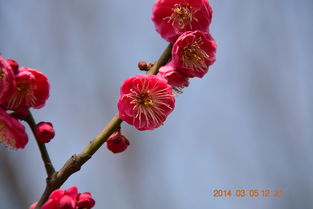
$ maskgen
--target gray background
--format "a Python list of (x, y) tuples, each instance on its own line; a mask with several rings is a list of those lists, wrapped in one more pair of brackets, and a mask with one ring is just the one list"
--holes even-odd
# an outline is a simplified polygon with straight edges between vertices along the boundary
[[(177, 97), (176, 107), (164, 126), (154, 131), (140, 132), (127, 124), (123, 124), (123, 132), (130, 139), (131, 145), (125, 153), (114, 155), (103, 146), (84, 167), (67, 181), (63, 189), (77, 184), (80, 192), (90, 191), (97, 201), (96, 208), (125, 209), (204, 209), (208, 208), (225, 209), (306, 209), (313, 208), (313, 128), (312, 90), (313, 26), (313, 0), (242, 0), (234, 1), (212, 0), (214, 13), (211, 31), (218, 44), (217, 61), (203, 79), (193, 79), (189, 88)], [(114, 1), (88, 0), (0, 0), (0, 52), (4, 57), (17, 59), (23, 65), (38, 69), (48, 75), (51, 85), (51, 95), (44, 109), (32, 111), (37, 121), (50, 121), (55, 125), (56, 137), (48, 146), (54, 165), (58, 170), (72, 154), (80, 152), (91, 138), (96, 136), (116, 111), (116, 102), (119, 96), (119, 86), (125, 78), (140, 73), (136, 68), (138, 60), (155, 61), (167, 44), (154, 30), (153, 24), (150, 19), (153, 0)], [(38, 199), (44, 188), (45, 172), (32, 135), (26, 149), (16, 151), (0, 146), (0, 208), (22, 209)], [(283, 197), (233, 198), (226, 197), (220, 198), (212, 197), (213, 189), (280, 189), (284, 191)]]

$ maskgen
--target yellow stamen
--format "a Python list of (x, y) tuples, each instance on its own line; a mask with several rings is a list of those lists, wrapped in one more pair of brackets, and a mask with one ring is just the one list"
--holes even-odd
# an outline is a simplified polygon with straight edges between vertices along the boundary
[(208, 67), (206, 66), (205, 60), (209, 58), (209, 56), (201, 47), (203, 43), (201, 39), (202, 38), (199, 38), (192, 43), (188, 45), (184, 48), (184, 50), (181, 60), (182, 58), (182, 62), (185, 67), (190, 68), (195, 70)]
[(188, 5), (190, 4), (175, 4), (173, 10), (172, 8), (172, 13), (171, 15), (164, 18), (163, 19), (170, 23), (174, 26), (180, 29), (184, 29), (187, 26), (189, 26), (191, 30), (192, 28), (191, 23), (193, 20), (198, 21), (194, 16), (195, 11), (192, 11), (192, 8)]

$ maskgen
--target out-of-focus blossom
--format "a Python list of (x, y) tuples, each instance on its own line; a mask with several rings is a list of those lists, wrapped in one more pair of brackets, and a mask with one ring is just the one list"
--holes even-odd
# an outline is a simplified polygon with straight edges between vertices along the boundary
[(0, 142), (2, 142), (9, 146), (9, 147), (17, 149), (24, 148), (26, 145), (28, 141), (28, 137), (25, 131), (25, 127), (16, 119), (8, 114), (2, 109), (0, 107)]
[[(77, 209), (77, 207), (81, 207), (80, 205), (88, 205), (83, 209), (87, 208), (91, 208), (94, 206), (95, 202), (90, 193), (84, 193), (82, 194), (78, 193), (78, 190), (76, 186), (74, 186), (67, 189), (68, 190), (58, 189), (56, 190), (51, 193), (48, 199), (41, 209)], [(36, 202), (31, 205), (29, 209), (34, 209), (38, 203)], [(91, 207), (87, 207), (87, 206), (91, 205), (93, 205)]]
[(77, 198), (77, 206), (81, 208), (89, 209), (93, 207), (94, 207), (95, 203), (95, 201), (92, 196), (89, 192), (84, 192), (86, 193), (81, 193)]

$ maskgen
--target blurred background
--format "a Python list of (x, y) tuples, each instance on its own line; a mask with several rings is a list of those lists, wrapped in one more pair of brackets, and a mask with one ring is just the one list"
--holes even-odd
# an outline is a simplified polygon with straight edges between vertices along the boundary
[[(126, 123), (122, 125), (123, 132), (129, 138), (131, 145), (124, 153), (114, 155), (103, 146), (83, 168), (69, 179), (62, 188), (77, 185), (80, 192), (91, 192), (96, 200), (95, 209), (105, 208), (116, 209), (202, 209), (206, 208), (227, 209), (313, 209), (313, 93), (313, 41), (313, 0), (243, 0), (235, 1), (211, 0), (214, 13), (211, 32), (218, 44), (217, 61), (203, 79), (192, 79), (190, 87), (185, 89), (183, 94), (177, 96), (176, 108), (162, 127), (156, 130), (140, 132)], [(155, 0), (112, 1), (96, 0), (0, 0), (0, 52), (3, 57), (16, 59), (23, 66), (28, 66), (44, 72), (48, 77), (51, 84), (50, 98), (43, 109), (32, 111), (37, 121), (52, 121), (56, 131), (56, 138), (47, 146), (53, 162), (58, 170), (72, 154), (80, 152), (100, 131), (116, 112), (116, 103), (119, 96), (119, 87), (125, 78), (141, 73), (136, 67), (139, 60), (155, 61), (168, 44), (155, 32), (151, 17), (151, 10)], [(45, 185), (45, 170), (32, 135), (30, 134), (30, 142), (24, 150), (12, 150), (0, 145), (0, 196), (1, 208), (19, 209), (26, 208), (40, 197)], [(229, 190), (244, 189), (258, 189), (283, 190), (283, 197), (212, 197), (215, 189)]]

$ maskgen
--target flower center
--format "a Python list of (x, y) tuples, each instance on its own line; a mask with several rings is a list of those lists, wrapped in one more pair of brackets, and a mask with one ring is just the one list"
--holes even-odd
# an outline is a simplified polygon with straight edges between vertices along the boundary
[(149, 95), (145, 94), (143, 96), (142, 94), (141, 103), (142, 104), (146, 105), (145, 106), (151, 105), (155, 104), (154, 103), (152, 99)]
[(157, 81), (153, 84), (149, 82), (153, 81), (146, 79), (141, 79), (141, 83), (137, 84), (134, 88), (131, 88), (127, 96), (130, 100), (130, 104), (132, 108), (133, 120), (138, 122), (139, 127), (159, 124), (160, 126), (170, 111), (173, 107), (168, 103), (171, 97), (174, 96), (169, 90), (170, 87), (168, 86), (165, 88), (159, 88), (159, 82)]
[(25, 105), (28, 107), (29, 107), (33, 106), (36, 102), (36, 98), (34, 95), (34, 87), (30, 82), (26, 81), (21, 81), (16, 83), (16, 92), (11, 98), (9, 101), (8, 106), (10, 109), (14, 109), (20, 107), (20, 105)]
[(23, 93), (21, 92), (26, 92), (30, 90), (30, 86), (28, 82), (19, 82), (18, 84), (17, 82), (16, 88), (18, 92)]
[(152, 98), (149, 94), (148, 91), (147, 93), (143, 93), (137, 94), (135, 100), (134, 98), (133, 103), (142, 105), (147, 106), (154, 105), (153, 99)]
[(184, 67), (191, 69), (199, 69), (206, 68), (207, 66), (204, 60), (209, 58), (209, 56), (201, 47), (201, 46), (203, 43), (201, 38), (199, 38), (199, 39), (188, 45), (184, 48), (182, 56), (182, 62)]
[(115, 137), (113, 141), (115, 144), (119, 144), (122, 140), (122, 138), (118, 136), (116, 137)]
[(190, 4), (175, 4), (173, 9), (172, 7), (172, 13), (171, 15), (164, 18), (166, 20), (174, 26), (178, 27), (180, 29), (184, 29), (188, 24), (192, 29), (191, 23), (193, 20), (194, 18), (197, 22), (198, 21), (193, 15), (192, 8), (188, 5)]

